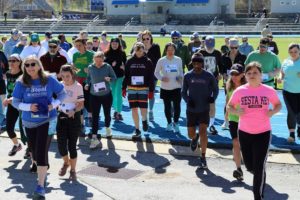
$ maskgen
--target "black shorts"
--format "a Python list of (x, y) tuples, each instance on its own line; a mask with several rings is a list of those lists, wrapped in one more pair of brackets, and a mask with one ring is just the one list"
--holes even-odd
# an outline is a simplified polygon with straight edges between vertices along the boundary
[(205, 124), (208, 125), (210, 120), (209, 111), (202, 112), (198, 113), (195, 113), (187, 111), (186, 113), (187, 119), (187, 127), (193, 127), (197, 126), (201, 124)]
[(148, 89), (137, 90), (129, 89), (128, 90), (128, 99), (130, 108), (148, 108)]
[(229, 129), (231, 136), (232, 139), (236, 139), (237, 138), (238, 128), (238, 122), (230, 121), (229, 122)]

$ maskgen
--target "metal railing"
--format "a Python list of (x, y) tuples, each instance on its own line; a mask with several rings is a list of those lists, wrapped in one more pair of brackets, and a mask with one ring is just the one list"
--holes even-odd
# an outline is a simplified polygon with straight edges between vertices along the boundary
[(15, 28), (19, 30), (23, 28), (29, 21), (30, 20), (29, 16), (26, 16), (22, 21), (16, 24)]
[(97, 24), (100, 19), (100, 17), (98, 14), (92, 21), (88, 22), (87, 26), (84, 28), (88, 31), (92, 31), (93, 26)]
[(50, 24), (49, 29), (49, 31), (53, 31), (56, 27), (60, 25), (63, 20), (63, 17), (61, 16), (59, 16), (56, 21), (54, 21)]

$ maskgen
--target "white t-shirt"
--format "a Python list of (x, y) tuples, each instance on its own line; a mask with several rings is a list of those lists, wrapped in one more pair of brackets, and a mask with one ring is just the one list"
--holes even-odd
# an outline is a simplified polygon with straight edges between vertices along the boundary
[(47, 53), (47, 51), (43, 48), (45, 47), (39, 46), (34, 46), (36, 47), (29, 45), (31, 46), (26, 46), (23, 50), (20, 55), (21, 59), (23, 60), (27, 57), (31, 55), (34, 55), (38, 57), (39, 58), (43, 55)]
[(73, 55), (77, 52), (78, 52), (77, 48), (73, 47), (70, 49), (69, 48), (68, 55), (71, 61), (72, 64), (73, 61)]
[(161, 82), (161, 88), (167, 90), (173, 90), (182, 87), (183, 73), (182, 61), (180, 57), (174, 56), (172, 60), (167, 59), (166, 55), (158, 60), (155, 70), (155, 75), (158, 80), (162, 80), (163, 76), (164, 77), (170, 78), (168, 82)]
[(63, 101), (59, 107), (59, 109), (65, 113), (67, 113), (67, 110), (74, 110), (75, 108), (75, 103), (84, 101), (84, 97), (82, 85), (75, 81), (75, 82), (73, 85), (69, 86), (64, 85), (64, 88), (66, 92), (66, 97)]
[(48, 46), (48, 41), (47, 40), (43, 40), (42, 42), (41, 40), (41, 46), (44, 47), (44, 48), (47, 52), (49, 47)]
[(64, 49), (60, 48), (59, 51), (59, 53), (67, 59), (67, 63), (70, 63), (68, 64), (72, 63), (72, 59), (70, 58), (68, 54)]

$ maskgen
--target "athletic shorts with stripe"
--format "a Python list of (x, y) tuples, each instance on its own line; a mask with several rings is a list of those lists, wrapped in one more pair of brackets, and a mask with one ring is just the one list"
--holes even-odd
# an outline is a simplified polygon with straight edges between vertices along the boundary
[(130, 108), (148, 108), (148, 92), (149, 92), (148, 88), (142, 87), (143, 88), (133, 87), (128, 87), (128, 99)]

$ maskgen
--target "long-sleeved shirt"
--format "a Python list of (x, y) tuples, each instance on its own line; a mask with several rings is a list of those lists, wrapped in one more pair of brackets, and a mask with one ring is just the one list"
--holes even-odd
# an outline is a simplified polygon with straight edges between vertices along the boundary
[(170, 80), (167, 82), (162, 81), (161, 84), (161, 88), (167, 90), (173, 90), (182, 87), (183, 71), (181, 58), (175, 56), (170, 60), (165, 56), (158, 60), (155, 70), (155, 75), (158, 80), (162, 80), (163, 77), (166, 77)]
[(39, 45), (40, 46), (34, 46), (30, 45), (25, 47), (20, 55), (21, 59), (23, 60), (27, 57), (31, 55), (34, 55), (38, 57), (39, 58), (43, 55), (47, 53), (47, 52), (43, 47)]
[[(213, 98), (215, 101), (217, 97), (219, 92), (218, 87), (216, 80), (213, 75), (205, 70), (201, 70), (203, 71), (201, 73), (197, 73), (192, 70), (185, 74), (183, 83), (182, 94), (183, 99), (188, 103), (187, 107), (187, 111), (195, 113), (206, 112), (204, 111), (209, 111), (209, 98)], [(190, 101), (194, 101), (195, 107), (191, 107), (189, 104)]]
[[(183, 67), (183, 71), (185, 71), (184, 68), (187, 67), (188, 69), (191, 60), (191, 56), (189, 51), (188, 46), (180, 42), (180, 43), (177, 44), (176, 48), (175, 55), (181, 58), (182, 59)], [(163, 56), (167, 55), (166, 54), (165, 50), (163, 53)]]
[[(105, 62), (106, 62), (111, 65), (118, 79), (124, 76), (124, 70), (120, 68), (122, 67), (120, 66), (124, 65), (124, 67), (127, 60), (126, 55), (124, 51), (122, 51), (112, 50), (105, 53)], [(116, 62), (115, 66), (113, 66), (113, 63)]]
[(223, 69), (223, 66), (221, 60), (221, 52), (215, 49), (214, 49), (212, 53), (210, 53), (206, 50), (205, 49), (203, 50), (198, 51), (203, 55), (204, 59), (204, 66), (205, 70), (206, 70), (211, 73), (216, 77), (214, 78), (218, 78), (219, 72), (221, 71), (222, 73)]
[(9, 58), (12, 53), (13, 49), (17, 44), (19, 41), (20, 40), (15, 40), (11, 37), (8, 41), (5, 42), (4, 47), (4, 53), (7, 58)]
[(253, 50), (254, 52), (254, 50), (253, 46), (248, 43), (244, 43), (240, 45), (239, 48), (240, 53), (244, 55), (248, 56), (248, 54), (250, 54)]
[(125, 68), (125, 77), (124, 77), (122, 89), (126, 89), (128, 85), (129, 86), (139, 88), (149, 88), (149, 91), (152, 92), (154, 91), (154, 76), (153, 65), (150, 59), (145, 56), (139, 58), (135, 56), (131, 57), (126, 63)]
[(242, 54), (238, 51), (238, 52), (233, 62), (230, 57), (230, 52), (226, 53), (223, 55), (222, 56), (222, 64), (223, 68), (221, 72), (220, 70), (220, 73), (229, 75), (229, 72), (233, 64), (237, 64), (237, 63), (242, 65), (243, 67), (244, 65), (244, 63), (246, 59), (246, 56)]
[(66, 58), (63, 56), (58, 52), (54, 55), (50, 55), (50, 53), (48, 52), (40, 58), (41, 63), (42, 62), (44, 69), (45, 70), (51, 72), (49, 73), (54, 73), (59, 74), (60, 70), (62, 65), (66, 64), (67, 62)]
[[(25, 86), (21, 81), (17, 81), (12, 95), (13, 99), (12, 104), (15, 108), (22, 111), (22, 121), (24, 126), (28, 128), (34, 128), (46, 123), (55, 118), (56, 118), (57, 114), (55, 107), (56, 107), (63, 101), (66, 96), (66, 93), (63, 85), (54, 78), (52, 76), (48, 76), (46, 85), (41, 85), (40, 79), (32, 80), (30, 87)], [(38, 112), (32, 112), (30, 109), (31, 104), (38, 104)], [(48, 105), (52, 104), (54, 108), (50, 111), (48, 111)], [(57, 96), (55, 100), (53, 98), (53, 93)]]
[(105, 63), (103, 63), (103, 65), (99, 68), (95, 66), (95, 64), (90, 65), (88, 68), (87, 84), (90, 86), (90, 92), (92, 95), (99, 96), (103, 96), (109, 94), (111, 91), (110, 87), (110, 83), (103, 78), (108, 77), (112, 78), (111, 79), (110, 81), (112, 81), (116, 80), (116, 76), (112, 68), (109, 64)]

